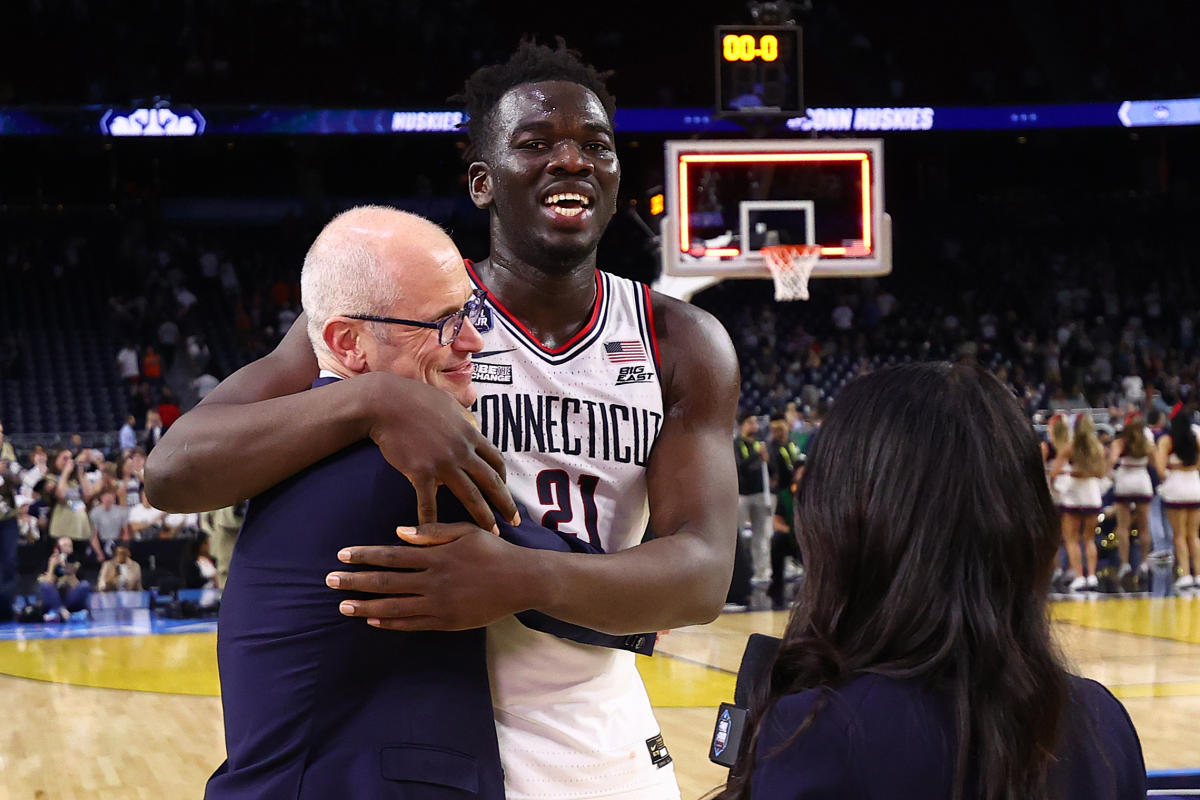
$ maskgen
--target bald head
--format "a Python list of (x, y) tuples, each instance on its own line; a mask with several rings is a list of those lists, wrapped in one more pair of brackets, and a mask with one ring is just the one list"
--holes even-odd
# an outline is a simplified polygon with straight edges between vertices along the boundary
[[(433, 275), (464, 271), (462, 259), (451, 239), (435, 224), (423, 218), (397, 209), (380, 206), (363, 206), (350, 209), (334, 218), (321, 232), (307, 253), (301, 275), (302, 305), (308, 317), (307, 333), (321, 367), (331, 368), (333, 355), (324, 338), (325, 324), (335, 316), (357, 314), (411, 318), (415, 309), (428, 304), (428, 278)], [(368, 329), (373, 330), (382, 324), (367, 323)]]

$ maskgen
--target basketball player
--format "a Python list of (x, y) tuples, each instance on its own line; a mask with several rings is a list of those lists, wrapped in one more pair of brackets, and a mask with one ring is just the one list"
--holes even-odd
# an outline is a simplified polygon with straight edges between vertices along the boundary
[[(506, 454), (512, 491), (544, 524), (598, 541), (606, 555), (533, 554), (469, 525), (427, 525), (412, 539), (428, 548), (360, 548), (349, 560), (419, 571), (335, 573), (331, 586), (401, 596), (343, 602), (347, 612), (395, 629), (457, 629), (489, 624), (489, 665), (508, 798), (602, 797), (655, 800), (679, 796), (668, 755), (631, 655), (555, 641), (512, 624), (511, 613), (530, 608), (601, 631), (631, 633), (710, 621), (720, 612), (731, 571), (736, 517), (736, 486), (728, 441), (739, 393), (736, 360), (729, 338), (717, 321), (698, 309), (596, 269), (596, 247), (615, 209), (620, 173), (612, 129), (613, 102), (595, 68), (583, 64), (560, 43), (556, 49), (524, 43), (506, 63), (478, 70), (467, 82), (464, 97), (472, 121), (469, 187), (473, 201), (490, 215), (491, 256), (471, 269), (476, 286), (486, 289), (491, 319), (476, 366), (479, 397), (474, 408), (482, 431)], [(432, 509), (432, 487), (441, 480), (467, 502), (477, 520), (491, 520), (474, 479), (507, 517), (516, 511), (495, 484), (502, 469), (486, 447), (454, 424), (450, 397), (439, 404), (404, 380), (344, 381), (340, 392), (298, 394), (317, 374), (300, 319), (273, 355), (240, 370), (172, 428), (147, 470), (154, 502), (195, 507), (188, 481), (202, 481), (202, 504), (223, 505), (261, 489), (368, 434), (418, 488)], [(222, 458), (237, 442), (240, 463), (230, 471)], [(638, 545), (647, 524), (657, 537)], [(460, 455), (470, 466), (452, 468)]]

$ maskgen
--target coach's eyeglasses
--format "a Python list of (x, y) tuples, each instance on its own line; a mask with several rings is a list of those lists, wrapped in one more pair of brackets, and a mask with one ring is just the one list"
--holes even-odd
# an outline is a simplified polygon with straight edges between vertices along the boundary
[(386, 317), (373, 315), (359, 314), (343, 315), (350, 319), (437, 329), (439, 344), (445, 347), (453, 344), (459, 336), (464, 320), (469, 318), (472, 324), (478, 328), (484, 317), (486, 290), (476, 289), (460, 310), (438, 320), (431, 322)]

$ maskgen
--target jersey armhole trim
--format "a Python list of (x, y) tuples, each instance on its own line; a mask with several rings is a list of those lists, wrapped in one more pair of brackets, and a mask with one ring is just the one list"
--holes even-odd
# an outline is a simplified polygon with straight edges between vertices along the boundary
[(659, 374), (661, 381), (662, 373), (657, 335), (654, 322), (650, 287), (646, 284), (642, 284), (643, 301), (647, 325), (655, 367)]

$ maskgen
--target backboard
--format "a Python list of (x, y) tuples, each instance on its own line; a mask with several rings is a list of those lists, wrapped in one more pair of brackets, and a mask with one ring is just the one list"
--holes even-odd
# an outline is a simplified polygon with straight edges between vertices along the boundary
[(723, 140), (671, 141), (666, 144), (666, 208), (661, 230), (663, 274), (681, 277), (770, 277), (760, 249), (772, 244), (819, 244), (823, 250), (812, 277), (863, 277), (890, 273), (892, 267), (890, 218), (884, 211), (882, 140), (803, 140)]

